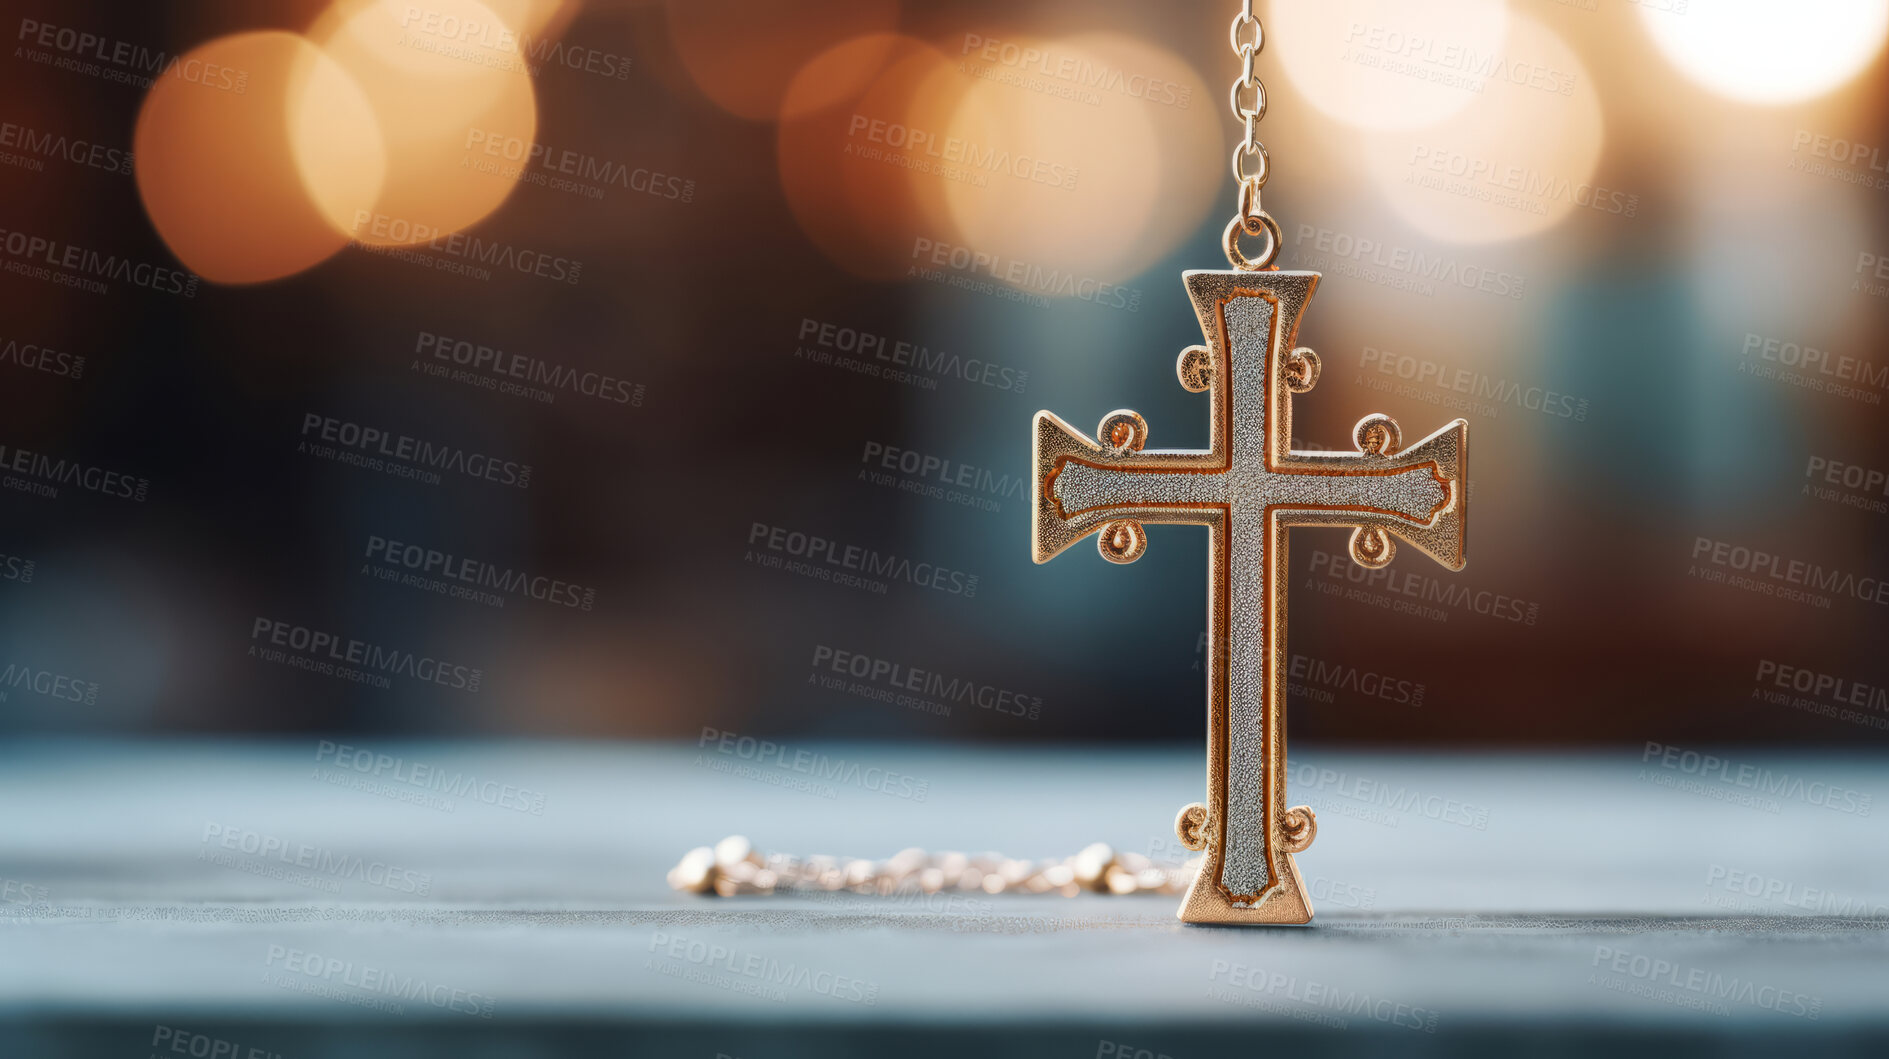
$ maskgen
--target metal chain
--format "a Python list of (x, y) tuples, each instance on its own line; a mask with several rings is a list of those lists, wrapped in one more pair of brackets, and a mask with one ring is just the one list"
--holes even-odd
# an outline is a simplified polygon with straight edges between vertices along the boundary
[[(1180, 894), (1190, 885), (1199, 867), (1198, 856), (1179, 867), (1164, 867), (1139, 854), (1118, 851), (1098, 842), (1071, 857), (1038, 861), (1011, 859), (996, 854), (932, 853), (913, 847), (883, 861), (825, 856), (798, 858), (783, 854), (762, 854), (743, 836), (729, 836), (715, 846), (694, 848), (667, 874), (668, 883), (678, 891), (725, 896), (847, 891), (882, 896), (902, 892), (1052, 893), (1072, 897), (1085, 892)], [(1245, 134), (1231, 156), (1237, 192), (1237, 209), (1223, 236), (1227, 258), (1238, 269), (1252, 271), (1271, 267), (1283, 242), (1278, 224), (1262, 207), (1261, 194), (1270, 174), (1269, 156), (1256, 131), (1267, 110), (1266, 90), (1256, 71), (1256, 61), (1264, 45), (1264, 30), (1253, 10), (1253, 0), (1244, 0), (1230, 27), (1230, 44), (1240, 63), (1240, 75), (1230, 88), (1230, 109)], [(1260, 256), (1250, 258), (1239, 246), (1240, 234), (1268, 239)]]
[[(1244, 0), (1230, 27), (1230, 44), (1240, 63), (1240, 74), (1231, 87), (1230, 104), (1235, 120), (1243, 125), (1244, 136), (1232, 154), (1232, 168), (1237, 190), (1237, 211), (1226, 229), (1223, 242), (1229, 261), (1238, 269), (1251, 271), (1271, 267), (1283, 240), (1278, 224), (1261, 206), (1261, 192), (1268, 180), (1270, 169), (1269, 155), (1257, 135), (1257, 127), (1268, 109), (1265, 88), (1256, 71), (1256, 61), (1264, 45), (1264, 30), (1253, 10), (1253, 0)], [(1254, 237), (1265, 236), (1267, 241), (1261, 254), (1250, 258), (1239, 246), (1240, 233)]]
[(1165, 867), (1140, 854), (1116, 851), (1104, 843), (1095, 843), (1072, 857), (1038, 861), (1016, 860), (992, 853), (972, 854), (907, 849), (884, 861), (816, 855), (804, 858), (758, 852), (745, 836), (729, 836), (715, 846), (692, 849), (666, 877), (676, 891), (729, 896), (845, 891), (881, 897), (899, 893), (1055, 894), (1069, 898), (1086, 892), (1125, 895), (1139, 893), (1181, 894), (1198, 871), (1198, 856), (1179, 867)]

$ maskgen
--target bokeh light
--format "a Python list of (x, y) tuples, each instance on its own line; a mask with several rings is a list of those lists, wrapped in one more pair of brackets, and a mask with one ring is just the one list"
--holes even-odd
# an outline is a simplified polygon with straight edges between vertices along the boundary
[[(1025, 266), (1024, 271), (1002, 274), (1014, 283), (1046, 295), (1079, 296), (1077, 289), (1031, 280), (1032, 273), (1051, 272), (1115, 284), (1138, 274), (1171, 251), (1199, 225), (1223, 180), (1224, 168), (1205, 163), (1222, 155), (1220, 94), (1209, 90), (1193, 67), (1172, 53), (1119, 34), (1089, 34), (1045, 40), (1010, 38), (1027, 79), (1025, 85), (994, 77), (972, 77), (951, 118), (947, 136), (966, 145), (966, 157), (991, 156), (970, 179), (944, 184), (951, 225), (972, 248)], [(1030, 63), (1021, 57), (1033, 52), (1042, 57)]]
[[(186, 266), (208, 279), (228, 283), (251, 283), (280, 278), (314, 265), (344, 247), (347, 238), (325, 219), (315, 202), (372, 202), (378, 194), (385, 166), (378, 127), (366, 97), (345, 71), (300, 35), (267, 30), (227, 36), (202, 45), (181, 60), (189, 68), (245, 71), (248, 76), (240, 92), (210, 76), (198, 81), (169, 77), (156, 79), (140, 110), (133, 147), (138, 188), (149, 216), (165, 242)], [(299, 170), (286, 117), (305, 97), (321, 100), (309, 131), (346, 152), (329, 154), (315, 166)]]
[(484, 4), (500, 18), (503, 24), (521, 38), (521, 48), (539, 39), (554, 37), (560, 33), (576, 15), (581, 0), (483, 0)]
[(802, 84), (789, 103), (788, 87), (805, 63), (838, 43), (857, 37), (892, 32), (898, 23), (898, 0), (798, 0), (789, 4), (764, 0), (668, 0), (666, 11), (670, 39), (683, 66), (700, 91), (724, 110), (749, 120), (772, 120), (778, 116), (798, 117), (862, 90), (890, 54), (852, 51), (857, 65), (825, 67), (819, 85)]
[(1264, 19), (1267, 37), (1290, 45), (1266, 48), (1264, 54), (1279, 64), (1310, 104), (1339, 121), (1362, 128), (1405, 129), (1432, 124), (1464, 109), (1478, 97), (1477, 85), (1504, 62), (1504, 45), (1508, 32), (1508, 10), (1502, 0), (1432, 0), (1417, 5), (1404, 0), (1275, 0)]
[(1593, 180), (1604, 140), (1603, 116), (1591, 77), (1575, 53), (1547, 26), (1519, 13), (1513, 16), (1506, 52), (1516, 77), (1489, 76), (1472, 106), (1428, 128), (1374, 133), (1367, 140), (1368, 171), (1377, 187), (1404, 220), (1437, 240), (1455, 243), (1485, 243), (1531, 236), (1560, 223), (1579, 209), (1616, 217), (1638, 207), (1627, 191), (1597, 185)]
[[(913, 153), (913, 131), (928, 139), (939, 124), (913, 124), (914, 100), (927, 100), (926, 113), (935, 113), (939, 102), (934, 90), (950, 62), (937, 48), (915, 38), (889, 34), (870, 34), (841, 44), (814, 58), (789, 82), (782, 111), (800, 116), (783, 118), (778, 129), (778, 164), (783, 189), (798, 225), (829, 259), (855, 275), (876, 279), (900, 278), (912, 267), (914, 240), (950, 238), (950, 232), (935, 232), (907, 167), (923, 161), (925, 138)], [(832, 97), (834, 81), (850, 79), (864, 65), (884, 61), (884, 70), (861, 92)]]
[(1155, 157), (1159, 166), (1159, 186), (1142, 231), (1136, 234), (1132, 244), (1132, 271), (1140, 272), (1178, 249), (1213, 210), (1218, 195), (1230, 193), (1226, 168), (1205, 163), (1228, 157), (1231, 149), (1221, 87), (1209, 86), (1198, 70), (1178, 54), (1122, 33), (1088, 33), (1072, 39), (1072, 47), (1095, 54), (1124, 74), (1118, 90), (1141, 109), (1155, 138)]
[[(330, 221), (359, 242), (380, 245), (422, 243), (473, 224), (498, 208), (532, 164), (537, 125), (535, 96), (516, 35), (492, 9), (475, 0), (432, 0), (419, 10), (393, 0), (340, 0), (311, 28), (309, 36), (364, 88), (380, 125), (386, 158), (386, 175), (376, 198), (351, 200), (336, 193), (317, 197)], [(340, 163), (327, 156), (356, 149), (323, 137), (327, 124), (306, 110), (326, 106), (312, 81), (302, 85), (292, 124), (297, 159), (312, 173)]]
[(1788, 104), (1820, 96), (1853, 78), (1881, 51), (1889, 26), (1889, 0), (1796, 0), (1787, 7), (1761, 0), (1716, 0), (1670, 8), (1656, 4), (1640, 4), (1641, 21), (1660, 51), (1688, 78), (1720, 95), (1738, 101), (1761, 104)]
[[(1043, 296), (1085, 296), (1096, 284), (1120, 283), (1169, 253), (1201, 222), (1221, 182), (1221, 169), (1199, 161), (1224, 154), (1218, 99), (1189, 64), (1172, 53), (1118, 34), (1090, 34), (1050, 39), (1009, 32), (983, 38), (1002, 43), (954, 58), (917, 39), (878, 34), (857, 38), (814, 59), (790, 84), (779, 133), (782, 182), (800, 224), (828, 256), (855, 274), (889, 280), (936, 263), (914, 248), (925, 245), (975, 261), (979, 279), (1010, 283)], [(879, 62), (885, 66), (867, 87), (833, 102), (834, 84), (850, 85), (860, 69)]]

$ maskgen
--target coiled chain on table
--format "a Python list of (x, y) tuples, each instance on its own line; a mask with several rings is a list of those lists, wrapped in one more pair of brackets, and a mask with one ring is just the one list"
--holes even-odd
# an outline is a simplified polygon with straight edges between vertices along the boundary
[(907, 849), (886, 860), (816, 856), (800, 858), (778, 853), (762, 854), (743, 836), (729, 836), (715, 846), (692, 849), (668, 875), (668, 883), (678, 891), (723, 896), (789, 894), (797, 892), (850, 892), (881, 897), (903, 892), (987, 894), (1021, 893), (1072, 896), (1087, 892), (1124, 895), (1138, 893), (1181, 894), (1198, 871), (1198, 857), (1179, 867), (1159, 865), (1148, 857), (1095, 843), (1069, 858), (1029, 861), (994, 855)]

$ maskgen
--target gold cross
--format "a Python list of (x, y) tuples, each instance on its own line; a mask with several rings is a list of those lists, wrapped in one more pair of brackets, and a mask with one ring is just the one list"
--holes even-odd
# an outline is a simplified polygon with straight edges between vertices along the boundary
[(1399, 428), (1388, 415), (1366, 415), (1353, 430), (1358, 453), (1292, 451), (1291, 395), (1312, 389), (1319, 362), (1310, 349), (1295, 348), (1299, 321), (1320, 276), (1311, 272), (1188, 271), (1183, 278), (1208, 344), (1183, 350), (1176, 369), (1186, 390), (1210, 393), (1210, 447), (1206, 450), (1144, 450), (1148, 429), (1140, 414), (1122, 409), (1103, 417), (1093, 441), (1049, 411), (1038, 412), (1034, 420), (1032, 538), (1034, 561), (1044, 563), (1092, 532), (1105, 559), (1131, 563), (1146, 550), (1145, 523), (1204, 525), (1209, 529), (1208, 653), (1208, 802), (1184, 807), (1175, 825), (1184, 845), (1206, 853), (1178, 915), (1194, 923), (1306, 923), (1312, 909), (1291, 855), (1309, 846), (1317, 826), (1309, 808), (1285, 808), (1284, 690), (1288, 527), (1350, 527), (1353, 560), (1375, 569), (1392, 560), (1394, 535), (1455, 571), (1465, 565), (1467, 424), (1461, 418), (1401, 452)]

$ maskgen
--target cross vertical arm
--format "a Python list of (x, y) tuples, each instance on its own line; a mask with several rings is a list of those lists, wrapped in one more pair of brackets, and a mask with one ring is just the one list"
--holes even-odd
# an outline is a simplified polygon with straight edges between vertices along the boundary
[(1292, 396), (1312, 389), (1319, 369), (1315, 354), (1295, 346), (1299, 320), (1319, 279), (1315, 272), (1201, 272), (1184, 277), (1207, 343), (1183, 351), (1176, 368), (1184, 389), (1210, 394), (1208, 450), (1144, 450), (1148, 427), (1138, 414), (1124, 410), (1108, 414), (1091, 439), (1049, 412), (1039, 412), (1034, 427), (1033, 558), (1043, 563), (1093, 533), (1104, 559), (1131, 563), (1146, 550), (1144, 522), (1198, 524), (1209, 529), (1207, 804), (1186, 807), (1176, 825), (1184, 844), (1204, 853), (1179, 915), (1194, 923), (1305, 923), (1312, 910), (1292, 856), (1309, 845), (1316, 828), (1309, 808), (1286, 808), (1285, 703), (1288, 530), (1302, 525), (1352, 528), (1351, 555), (1367, 567), (1386, 565), (1400, 539), (1452, 569), (1462, 568), (1466, 546), (1467, 426), (1459, 419), (1405, 450), (1393, 419), (1368, 415), (1354, 427), (1355, 454), (1291, 450)]

